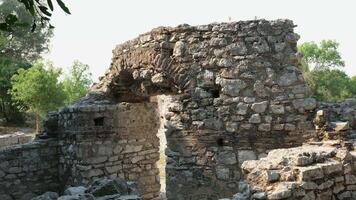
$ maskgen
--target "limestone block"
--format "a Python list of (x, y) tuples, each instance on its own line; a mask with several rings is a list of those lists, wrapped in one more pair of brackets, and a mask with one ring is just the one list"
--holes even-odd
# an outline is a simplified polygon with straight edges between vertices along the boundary
[(315, 182), (309, 181), (305, 181), (307, 182), (302, 182), (300, 186), (305, 189), (308, 190), (314, 190), (318, 188), (318, 186)]
[(283, 114), (285, 113), (284, 106), (282, 105), (270, 105), (270, 109), (272, 113), (277, 114)]
[(218, 83), (221, 87), (221, 92), (229, 96), (233, 96), (234, 97), (239, 96), (241, 90), (245, 88), (246, 88), (247, 84), (242, 80), (238, 79), (224, 79), (218, 78), (217, 80), (216, 78), (217, 85)]
[(249, 119), (249, 123), (251, 123), (256, 124), (261, 123), (261, 118), (259, 114), (252, 114), (250, 118)]
[(356, 176), (355, 175), (347, 174), (345, 176), (345, 184), (350, 185), (356, 184)]
[(109, 166), (105, 167), (106, 171), (109, 173), (115, 173), (120, 172), (118, 171), (122, 169), (122, 167), (118, 165), (113, 165), (115, 166)]
[(85, 178), (90, 178), (95, 176), (99, 176), (104, 174), (102, 170), (100, 169), (89, 169), (91, 170), (81, 172), (81, 175)]
[(238, 104), (236, 108), (237, 109), (236, 114), (241, 115), (246, 115), (248, 110), (248, 104), (246, 104), (241, 102), (239, 103)]
[(212, 38), (210, 41), (210, 45), (214, 47), (219, 47), (227, 45), (227, 42), (225, 38)]
[(265, 192), (256, 192), (258, 193), (254, 193), (252, 196), (252, 199), (259, 200), (264, 200), (268, 197), (267, 196)]
[(279, 78), (278, 83), (278, 85), (285, 87), (283, 86), (290, 86), (297, 82), (298, 80), (298, 79), (297, 75), (295, 71), (288, 71), (284, 72)]
[(309, 166), (307, 167), (300, 167), (299, 170), (299, 178), (304, 181), (314, 180), (323, 178), (324, 176), (324, 174), (322, 168), (319, 166)]
[(97, 164), (102, 163), (106, 161), (107, 161), (108, 158), (105, 156), (101, 156), (99, 157), (94, 157), (86, 159), (86, 162), (92, 164)]
[(261, 113), (265, 112), (266, 109), (268, 105), (268, 101), (261, 101), (263, 102), (254, 103), (252, 104), (251, 109), (257, 113)]
[(279, 171), (275, 170), (266, 170), (265, 177), (266, 177), (266, 181), (269, 182), (275, 182), (279, 180), (280, 176), (280, 175)]
[(236, 122), (226, 122), (225, 126), (227, 131), (230, 132), (237, 132), (238, 130), (238, 123)]
[(319, 166), (321, 166), (325, 175), (328, 175), (337, 173), (341, 173), (343, 171), (343, 167), (341, 163), (337, 162), (330, 162), (323, 164), (319, 164)]
[(273, 125), (273, 130), (283, 130), (284, 128), (284, 124), (277, 124)]
[(186, 50), (186, 46), (184, 42), (182, 41), (177, 41), (174, 46), (173, 52), (173, 56), (177, 57), (184, 56)]
[(345, 189), (345, 187), (343, 183), (339, 183), (335, 184), (333, 188), (333, 192), (334, 194), (338, 194), (339, 193)]
[(316, 99), (312, 98), (305, 98), (303, 105), (306, 110), (312, 110), (316, 108), (316, 103), (317, 105)]
[(238, 160), (240, 165), (246, 161), (249, 160), (256, 160), (257, 158), (257, 157), (254, 151), (250, 150), (239, 150), (238, 153)]
[(230, 170), (228, 168), (221, 166), (217, 166), (216, 169), (216, 175), (218, 179), (223, 180), (228, 180), (230, 177)]
[(222, 151), (217, 154), (217, 161), (222, 164), (231, 165), (235, 164), (237, 163), (236, 154), (230, 151)]
[(345, 131), (349, 129), (350, 127), (349, 122), (331, 122), (331, 127), (332, 127), (334, 131)]
[(244, 130), (250, 130), (252, 128), (252, 124), (248, 124), (244, 123), (245, 124), (240, 124), (240, 128)]
[(284, 127), (285, 130), (288, 131), (292, 131), (296, 130), (296, 126), (294, 124), (286, 123)]
[(63, 194), (66, 195), (77, 195), (84, 194), (87, 188), (86, 188), (82, 186), (77, 186), (79, 187), (70, 187), (65, 190)]
[(266, 87), (264, 85), (260, 80), (257, 80), (254, 84), (253, 90), (255, 91), (257, 96), (260, 97), (267, 97), (268, 95), (268, 91)]
[(205, 88), (206, 87), (213, 87), (215, 84), (215, 76), (213, 71), (207, 70), (205, 70), (199, 74), (198, 77), (198, 86), (201, 87)]
[(270, 48), (268, 44), (265, 39), (260, 38), (259, 40), (253, 43), (252, 48), (259, 53), (265, 53), (270, 51)]
[(260, 131), (267, 132), (271, 130), (271, 124), (266, 123), (262, 123), (264, 124), (260, 124), (258, 127), (259, 132)]
[(122, 153), (132, 153), (141, 151), (143, 149), (143, 145), (137, 145), (130, 144), (126, 145)]
[(328, 180), (328, 181), (321, 183), (318, 187), (319, 190), (324, 190), (329, 188), (335, 183), (331, 180)]
[(7, 169), (8, 173), (20, 173), (22, 170), (22, 168), (18, 167), (9, 167), (11, 168)]
[(276, 189), (269, 194), (268, 195), (268, 199), (273, 200), (285, 199), (291, 197), (292, 193), (291, 189), (290, 189), (286, 186), (283, 184), (279, 184)]
[(243, 55), (245, 55), (247, 53), (247, 49), (244, 42), (238, 42), (227, 46), (227, 50), (229, 51), (232, 56)]

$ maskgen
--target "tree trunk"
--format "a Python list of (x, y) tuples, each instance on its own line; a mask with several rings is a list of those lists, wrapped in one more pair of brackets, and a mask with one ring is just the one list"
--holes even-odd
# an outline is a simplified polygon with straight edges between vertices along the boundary
[(40, 128), (40, 115), (36, 113), (36, 133), (38, 133)]

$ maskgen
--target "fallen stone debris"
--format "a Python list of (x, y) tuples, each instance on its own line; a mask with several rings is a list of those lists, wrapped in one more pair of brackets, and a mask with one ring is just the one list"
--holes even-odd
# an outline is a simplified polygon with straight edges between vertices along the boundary
[(131, 182), (126, 182), (120, 179), (111, 179), (106, 178), (102, 179), (98, 179), (92, 184), (88, 187), (81, 186), (73, 187), (68, 187), (63, 193), (60, 197), (59, 194), (55, 192), (47, 192), (39, 196), (33, 198), (30, 200), (142, 200), (137, 193), (137, 189), (135, 183)]

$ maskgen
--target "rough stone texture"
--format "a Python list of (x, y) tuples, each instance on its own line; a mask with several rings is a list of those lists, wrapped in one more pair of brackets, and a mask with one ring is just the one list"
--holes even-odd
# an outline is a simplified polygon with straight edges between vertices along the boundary
[(295, 148), (273, 150), (269, 152), (268, 156), (262, 159), (253, 161), (246, 161), (241, 165), (247, 181), (250, 185), (252, 191), (250, 195), (254, 193), (262, 193), (266, 194), (266, 199), (291, 199), (295, 200), (318, 199), (356, 199), (356, 175), (356, 152), (347, 150), (342, 141), (330, 141), (322, 143), (314, 143)]
[(351, 98), (344, 101), (340, 103), (325, 103), (319, 102), (314, 110), (316, 110), (315, 115), (313, 122), (316, 130), (317, 130), (317, 135), (319, 140), (323, 139), (326, 140), (334, 139), (349, 140), (356, 140), (356, 99)]
[[(113, 59), (110, 68), (93, 89), (91, 94), (82, 104), (90, 102), (99, 94), (114, 99), (109, 101), (119, 101), (136, 102), (147, 101), (148, 97), (159, 94), (171, 94), (178, 95), (178, 108), (165, 114), (168, 121), (167, 142), (167, 198), (172, 199), (186, 199), (215, 198), (233, 194), (240, 178), (240, 172), (237, 155), (239, 150), (251, 150), (258, 154), (277, 147), (288, 147), (301, 144), (308, 135), (303, 126), (308, 123), (306, 115), (309, 104), (293, 105), (294, 101), (304, 101), (304, 81), (298, 67), (298, 61), (296, 53), (296, 43), (299, 36), (292, 32), (294, 26), (291, 21), (285, 20), (270, 21), (259, 20), (253, 21), (205, 25), (195, 27), (184, 25), (174, 28), (158, 28), (135, 39), (118, 46), (113, 52)], [(284, 126), (278, 130), (272, 128), (276, 124)]]
[(49, 140), (32, 142), (27, 144), (14, 146), (8, 149), (0, 151), (0, 199), (8, 200), (19, 199), (24, 200), (29, 199), (34, 196), (48, 191), (58, 191), (60, 187), (58, 173), (58, 163), (59, 159), (58, 142), (51, 139)]
[[(299, 68), (296, 45), (299, 36), (293, 32), (294, 24), (289, 20), (279, 20), (273, 21), (255, 20), (197, 26), (181, 25), (174, 28), (160, 27), (116, 47), (113, 52), (112, 64), (105, 74), (84, 99), (72, 106), (65, 108), (58, 112), (49, 114), (44, 123), (44, 133), (38, 138), (53, 137), (57, 138), (59, 147), (59, 175), (61, 187), (89, 184), (99, 177), (108, 176), (137, 181), (139, 191), (143, 199), (151, 199), (158, 196), (160, 185), (156, 163), (159, 157), (159, 141), (157, 135), (159, 124), (157, 104), (150, 101), (150, 97), (163, 94), (176, 96), (165, 113), (167, 146), (166, 152), (166, 191), (168, 200), (178, 200), (215, 199), (232, 196), (242, 188), (240, 164), (247, 159), (256, 158), (271, 149), (297, 146), (309, 138), (314, 137), (314, 129), (308, 115), (314, 109), (312, 100), (305, 97), (305, 84)], [(272, 181), (276, 181), (275, 175), (271, 174)], [(240, 193), (242, 198), (248, 193)]]
[[(113, 178), (118, 177), (130, 181), (134, 181), (138, 183), (138, 189), (140, 194), (143, 198), (148, 199), (155, 197), (159, 192), (160, 187), (158, 169), (156, 165), (159, 157), (159, 140), (156, 135), (157, 133), (159, 122), (156, 103), (122, 103), (117, 105), (87, 106), (71, 108), (63, 110), (58, 120), (63, 127), (61, 142), (63, 142), (61, 150), (60, 167), (60, 174), (64, 174), (67, 176), (61, 176), (61, 182), (65, 185), (86, 185), (91, 183), (99, 177), (107, 176)], [(97, 123), (100, 118), (102, 123)]]
[(14, 145), (27, 143), (31, 141), (32, 139), (32, 137), (23, 133), (11, 133), (13, 134), (8, 134), (0, 135), (0, 149), (3, 149)]
[(137, 189), (135, 184), (126, 182), (122, 180), (117, 178), (113, 179), (104, 178), (102, 179), (98, 179), (91, 185), (86, 188), (85, 186), (71, 187), (67, 188), (62, 196), (60, 196), (55, 192), (47, 192), (43, 194), (33, 198), (30, 200), (143, 200), (137, 193)]

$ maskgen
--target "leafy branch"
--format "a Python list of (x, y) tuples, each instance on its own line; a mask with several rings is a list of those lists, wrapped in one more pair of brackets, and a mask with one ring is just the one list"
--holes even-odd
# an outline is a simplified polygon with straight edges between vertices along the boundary
[[(38, 20), (39, 21), (40, 21), (42, 25), (48, 23), (50, 28), (54, 28), (54, 26), (49, 23), (51, 17), (54, 10), (53, 2), (54, 0), (16, 0), (23, 4), (25, 8), (31, 15), (33, 19), (33, 21), (31, 31), (33, 33), (36, 28)], [(14, 27), (18, 26), (22, 26), (29, 25), (24, 23), (19, 22), (17, 15), (10, 13), (12, 14), (8, 14), (5, 16), (0, 16), (3, 18), (0, 23), (0, 29), (1, 31), (12, 32)], [(70, 14), (71, 14), (70, 10), (69, 9), (62, 0), (55, 0), (59, 6), (65, 13)]]

